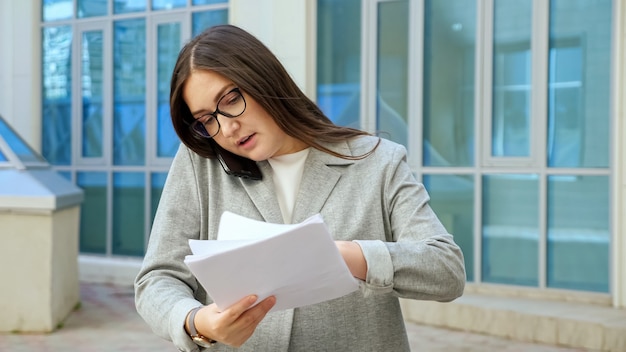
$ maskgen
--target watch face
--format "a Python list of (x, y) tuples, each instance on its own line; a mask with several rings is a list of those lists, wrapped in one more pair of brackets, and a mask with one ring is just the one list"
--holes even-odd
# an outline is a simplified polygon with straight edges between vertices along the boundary
[(211, 347), (215, 342), (210, 341), (210, 340), (205, 337), (201, 336), (193, 336), (192, 339), (194, 342), (196, 344), (202, 347)]

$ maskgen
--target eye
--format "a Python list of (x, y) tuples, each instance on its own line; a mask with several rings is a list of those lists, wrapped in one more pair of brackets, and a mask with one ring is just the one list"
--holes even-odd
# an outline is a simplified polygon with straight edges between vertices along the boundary
[(220, 106), (231, 106), (236, 105), (241, 101), (242, 97), (239, 92), (235, 91), (232, 91), (228, 93), (221, 99)]
[(215, 121), (215, 117), (214, 116), (210, 114), (205, 114), (207, 115), (203, 115), (197, 118), (197, 121), (203, 124), (204, 125), (211, 124)]

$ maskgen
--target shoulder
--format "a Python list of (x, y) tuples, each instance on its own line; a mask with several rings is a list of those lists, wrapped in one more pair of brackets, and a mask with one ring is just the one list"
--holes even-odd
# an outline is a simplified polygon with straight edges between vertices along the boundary
[(392, 141), (376, 136), (361, 136), (348, 141), (348, 148), (350, 149), (352, 156), (357, 156), (367, 154), (375, 148), (374, 152), (369, 157), (375, 158), (392, 159), (398, 158), (402, 159), (406, 157), (406, 148), (402, 145)]

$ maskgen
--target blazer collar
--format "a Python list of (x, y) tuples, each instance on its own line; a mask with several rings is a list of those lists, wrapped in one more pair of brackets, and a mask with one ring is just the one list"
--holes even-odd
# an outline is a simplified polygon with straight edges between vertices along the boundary
[[(311, 147), (305, 164), (298, 194), (295, 203), (292, 218), (292, 223), (298, 223), (315, 214), (320, 212), (335, 186), (342, 176), (341, 168), (334, 167), (354, 164), (353, 160), (342, 159)], [(284, 223), (274, 188), (271, 167), (267, 161), (257, 162), (263, 174), (263, 181), (241, 180), (244, 188), (260, 213), (265, 221), (275, 223)], [(328, 148), (344, 155), (353, 155), (346, 141), (341, 143), (324, 145)]]

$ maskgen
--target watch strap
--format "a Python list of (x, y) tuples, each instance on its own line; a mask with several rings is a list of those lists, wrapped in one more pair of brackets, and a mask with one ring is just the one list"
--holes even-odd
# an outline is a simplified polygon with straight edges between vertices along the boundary
[(208, 338), (198, 333), (194, 321), (196, 313), (203, 307), (202, 306), (194, 308), (191, 312), (190, 311), (188, 324), (190, 336), (195, 343), (200, 346), (205, 347), (210, 347), (217, 342), (216, 341)]

